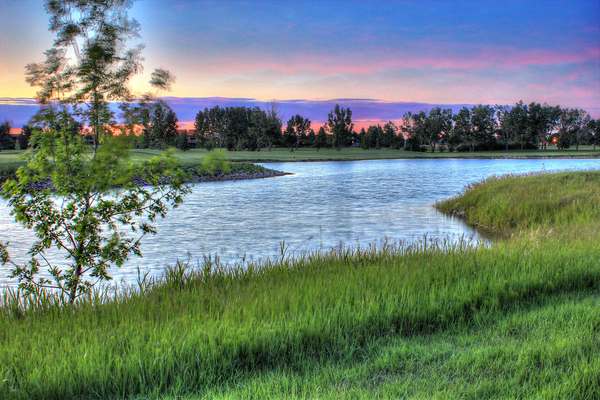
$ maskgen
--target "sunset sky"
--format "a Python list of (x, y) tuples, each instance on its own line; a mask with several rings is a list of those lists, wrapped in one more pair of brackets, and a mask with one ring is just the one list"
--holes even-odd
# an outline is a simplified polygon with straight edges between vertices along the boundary
[[(170, 95), (180, 97), (239, 97), (261, 99), (310, 99), (353, 98), (435, 103), (490, 103), (511, 104), (519, 99), (582, 107), (596, 115), (600, 109), (600, 1), (376, 1), (176, 1), (142, 0), (135, 3), (131, 13), (142, 25), (146, 72), (160, 66), (172, 71), (178, 79)], [(24, 81), (23, 67), (26, 63), (42, 60), (42, 52), (50, 46), (51, 38), (41, 0), (0, 0), (0, 97), (32, 97), (35, 93)], [(146, 77), (138, 77), (133, 84), (141, 92)]]

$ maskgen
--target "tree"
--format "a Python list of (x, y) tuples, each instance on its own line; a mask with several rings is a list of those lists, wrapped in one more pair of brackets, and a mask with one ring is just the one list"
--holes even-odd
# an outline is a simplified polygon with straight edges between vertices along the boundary
[(30, 141), (33, 131), (30, 125), (25, 125), (22, 127), (21, 134), (18, 136), (17, 141), (20, 150), (28, 149)]
[(408, 112), (403, 115), (401, 124), (399, 129), (400, 133), (404, 140), (404, 150), (418, 151), (419, 149), (417, 134), (416, 123), (415, 124), (416, 119), (414, 113)]
[(380, 125), (374, 126), (369, 126), (366, 133), (368, 148), (374, 148), (379, 149), (381, 146), (382, 137), (384, 132)]
[(328, 119), (327, 126), (329, 131), (333, 136), (333, 145), (339, 150), (342, 146), (346, 146), (352, 134), (353, 129), (352, 116), (352, 111), (348, 108), (344, 108), (336, 104), (333, 110), (328, 115)]
[(392, 147), (395, 145), (398, 134), (397, 128), (392, 121), (388, 121), (383, 128), (382, 142), (382, 146), (387, 147)]
[(0, 125), (0, 150), (13, 150), (15, 147), (15, 139), (10, 135), (10, 131), (11, 127), (10, 123), (6, 121)]
[(532, 101), (527, 108), (528, 114), (527, 118), (528, 132), (528, 139), (535, 142), (540, 148), (546, 148), (548, 136), (556, 125), (560, 116), (560, 107), (552, 107), (545, 104), (543, 105)]
[(514, 133), (512, 128), (511, 123), (510, 107), (501, 105), (495, 105), (497, 125), (498, 123), (497, 137), (503, 142), (505, 147), (505, 151), (509, 150), (510, 141), (514, 140)]
[(584, 110), (578, 109), (563, 109), (561, 113), (558, 125), (558, 140), (557, 147), (562, 149), (568, 148), (575, 143), (577, 151), (579, 149), (579, 145), (583, 139), (589, 132), (588, 127), (589, 127), (590, 117)]
[(301, 116), (297, 114), (293, 116), (288, 120), (286, 129), (284, 134), (286, 143), (291, 151), (298, 148), (301, 142), (306, 136), (310, 130), (311, 122), (310, 120)]
[(476, 143), (484, 147), (492, 147), (495, 141), (496, 123), (494, 107), (487, 105), (478, 105), (472, 108), (471, 114), (472, 136)]
[(271, 103), (270, 107), (266, 115), (266, 121), (265, 134), (267, 141), (268, 145), (268, 149), (271, 150), (272, 146), (281, 144), (282, 132), (282, 122), (279, 117), (277, 108), (275, 103)]
[(451, 109), (441, 109), (440, 107), (436, 107), (431, 109), (425, 121), (426, 127), (425, 127), (431, 148), (431, 152), (435, 152), (436, 144), (443, 140), (447, 137), (452, 126), (452, 113)]
[(317, 149), (318, 150), (323, 147), (327, 147), (327, 135), (323, 126), (322, 125), (319, 129), (316, 139), (315, 145)]
[(589, 123), (590, 135), (590, 139), (591, 143), (593, 146), (593, 151), (595, 151), (597, 145), (600, 145), (600, 119), (594, 119), (596, 120), (591, 119)]
[(306, 145), (312, 147), (314, 147), (316, 144), (316, 135), (314, 129), (311, 128), (309, 132), (307, 137), (307, 141)]
[(182, 133), (178, 133), (175, 139), (174, 146), (178, 149), (184, 151), (188, 151), (191, 147), (188, 138), (188, 134), (183, 132)]
[(158, 101), (150, 107), (151, 113), (150, 119), (144, 127), (144, 140), (147, 147), (164, 149), (166, 147), (175, 145), (175, 141), (177, 137), (177, 118), (175, 113), (164, 101)]
[[(175, 159), (167, 153), (139, 165), (129, 161), (129, 152), (121, 138), (106, 135), (113, 116), (108, 107), (108, 100), (127, 100), (130, 94), (127, 85), (130, 77), (139, 70), (139, 50), (125, 50), (127, 40), (136, 30), (137, 23), (127, 17), (128, 1), (110, 0), (47, 0), (46, 5), (51, 21), (50, 28), (56, 35), (53, 48), (46, 52), (45, 64), (30, 64), (27, 68), (29, 84), (39, 87), (38, 100), (43, 103), (53, 100), (37, 117), (37, 121), (46, 125), (44, 129), (36, 129), (32, 137), (32, 150), (25, 166), (19, 168), (14, 179), (9, 179), (3, 184), (1, 193), (8, 201), (16, 220), (33, 231), (37, 238), (29, 252), (30, 261), (19, 265), (10, 258), (7, 244), (0, 243), (0, 263), (13, 265), (12, 276), (17, 278), (22, 289), (34, 294), (49, 288), (58, 290), (62, 299), (73, 303), (82, 295), (89, 292), (99, 281), (110, 279), (110, 267), (120, 267), (131, 254), (141, 255), (140, 242), (145, 235), (156, 232), (155, 222), (158, 217), (164, 217), (170, 207), (177, 206), (187, 192), (182, 171), (177, 166)], [(79, 124), (70, 113), (71, 108), (77, 116), (90, 125), (94, 145), (90, 148), (80, 134)], [(50, 263), (44, 253), (52, 246), (64, 252), (67, 265), (59, 267)], [(75, 64), (67, 65), (64, 53), (69, 45), (73, 45), (77, 60)], [(37, 276), (41, 268), (46, 268), (51, 278)], [(56, 101), (60, 102), (57, 110), (53, 107)]]

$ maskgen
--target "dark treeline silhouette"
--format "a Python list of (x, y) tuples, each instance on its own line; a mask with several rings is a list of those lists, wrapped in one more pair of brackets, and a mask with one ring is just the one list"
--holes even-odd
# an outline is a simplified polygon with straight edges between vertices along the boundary
[(563, 149), (582, 144), (595, 145), (600, 144), (600, 120), (594, 120), (584, 110), (567, 108), (537, 103), (526, 104), (519, 102), (512, 106), (477, 105), (472, 107), (464, 107), (454, 114), (451, 109), (436, 107), (427, 112), (406, 113), (398, 126), (391, 121), (383, 125), (374, 125), (356, 132), (352, 120), (352, 110), (337, 106), (329, 113), (327, 123), (316, 131), (311, 127), (311, 121), (301, 115), (293, 115), (284, 126), (273, 106), (268, 112), (257, 108), (233, 107), (223, 108), (218, 106), (200, 111), (197, 115), (195, 125), (199, 145), (207, 148), (224, 147), (233, 150), (257, 150), (274, 146), (287, 147), (292, 151), (301, 147), (336, 147), (359, 146), (364, 149), (379, 148), (391, 148), (415, 151), (461, 151), (546, 149), (549, 143)]
[[(477, 105), (472, 107), (464, 107), (454, 114), (451, 109), (436, 107), (427, 112), (406, 112), (398, 125), (391, 121), (382, 125), (372, 125), (357, 132), (354, 128), (351, 109), (337, 106), (328, 114), (327, 122), (315, 131), (309, 119), (298, 114), (294, 115), (284, 124), (280, 118), (274, 104), (267, 111), (257, 107), (223, 107), (217, 106), (199, 111), (195, 119), (195, 131), (177, 130), (177, 116), (167, 103), (154, 99), (123, 109), (123, 123), (120, 127), (120, 132), (129, 135), (134, 146), (140, 148), (163, 148), (174, 146), (183, 150), (195, 147), (258, 151), (275, 147), (286, 147), (293, 151), (299, 148), (340, 148), (353, 146), (365, 149), (391, 148), (413, 151), (470, 151), (546, 149), (550, 144), (562, 149), (584, 145), (600, 146), (600, 119), (592, 119), (587, 112), (581, 109), (566, 108), (533, 102), (529, 104), (519, 102), (512, 106)], [(44, 128), (42, 121), (38, 116), (22, 129), (21, 136), (10, 135), (10, 123), (0, 124), (0, 149), (26, 149), (33, 128)], [(73, 121), (74, 130), (83, 128)]]

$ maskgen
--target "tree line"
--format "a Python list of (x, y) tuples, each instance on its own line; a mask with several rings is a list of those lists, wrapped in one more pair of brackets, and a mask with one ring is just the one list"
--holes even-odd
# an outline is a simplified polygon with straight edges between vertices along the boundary
[[(399, 123), (389, 121), (382, 125), (374, 125), (355, 131), (352, 119), (352, 109), (336, 105), (328, 115), (327, 122), (314, 131), (311, 120), (299, 114), (292, 115), (284, 125), (274, 104), (266, 110), (256, 107), (223, 107), (217, 106), (199, 111), (196, 115), (193, 132), (182, 132), (177, 129), (177, 115), (163, 100), (146, 98), (134, 104), (126, 103), (121, 107), (123, 123), (118, 130), (128, 136), (133, 146), (139, 148), (160, 148), (175, 147), (184, 150), (194, 147), (257, 151), (274, 147), (285, 147), (293, 151), (299, 148), (339, 148), (353, 146), (365, 149), (390, 148), (414, 151), (465, 151), (545, 149), (550, 144), (562, 149), (584, 145), (600, 145), (600, 119), (592, 119), (585, 110), (535, 103), (525, 104), (521, 101), (512, 106), (479, 105), (461, 108), (456, 114), (449, 108), (435, 107), (428, 111), (405, 113)], [(22, 134), (16, 137), (9, 135), (10, 125), (6, 122), (0, 125), (0, 149), (22, 149), (27, 148), (32, 129), (40, 127), (41, 122), (50, 119), (38, 116), (22, 129)], [(72, 129), (82, 129), (81, 124), (71, 120)]]
[(195, 134), (199, 146), (207, 148), (222, 147), (231, 150), (258, 150), (275, 146), (288, 148), (292, 151), (301, 147), (311, 147), (315, 148), (359, 146), (364, 149), (379, 148), (391, 148), (415, 151), (464, 151), (546, 149), (550, 143), (560, 149), (586, 144), (595, 146), (600, 144), (600, 119), (592, 119), (585, 110), (535, 103), (525, 104), (521, 101), (512, 106), (479, 105), (461, 108), (456, 114), (449, 108), (435, 107), (428, 111), (406, 113), (399, 124), (389, 121), (383, 125), (372, 125), (357, 132), (354, 128), (351, 109), (336, 105), (328, 115), (327, 122), (315, 132), (309, 119), (298, 114), (291, 116), (284, 126), (274, 106), (266, 111), (256, 107), (221, 107), (217, 106), (199, 111), (195, 120)]

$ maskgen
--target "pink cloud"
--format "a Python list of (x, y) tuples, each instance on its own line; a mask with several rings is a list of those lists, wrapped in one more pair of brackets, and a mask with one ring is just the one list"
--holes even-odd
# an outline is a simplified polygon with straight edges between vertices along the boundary
[(545, 66), (571, 64), (580, 64), (591, 61), (600, 61), (600, 46), (579, 52), (563, 52), (547, 50), (537, 50), (527, 51), (508, 48), (499, 48), (491, 50), (485, 50), (473, 55), (442, 55), (438, 56), (424, 55), (386, 54), (382, 56), (369, 54), (363, 57), (353, 56), (323, 56), (312, 54), (277, 58), (266, 56), (260, 58), (240, 55), (224, 57), (203, 63), (197, 67), (205, 72), (220, 73), (243, 73), (263, 71), (272, 71), (286, 75), (309, 74), (329, 75), (350, 74), (371, 74), (388, 70), (429, 68), (434, 69), (457, 70), (479, 70), (497, 68), (508, 70), (530, 66)]

